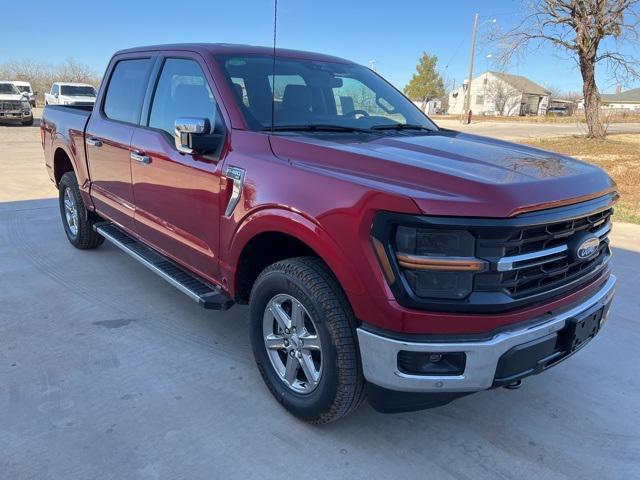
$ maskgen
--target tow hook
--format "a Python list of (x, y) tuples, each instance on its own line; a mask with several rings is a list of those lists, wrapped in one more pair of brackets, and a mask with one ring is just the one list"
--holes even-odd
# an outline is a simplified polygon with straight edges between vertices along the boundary
[(522, 384), (522, 380), (518, 380), (504, 386), (504, 388), (511, 390), (516, 390), (520, 388)]

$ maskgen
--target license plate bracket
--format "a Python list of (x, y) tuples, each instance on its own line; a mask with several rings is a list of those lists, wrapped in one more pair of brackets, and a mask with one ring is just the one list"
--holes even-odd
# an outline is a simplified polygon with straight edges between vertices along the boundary
[(590, 309), (568, 320), (565, 329), (567, 334), (563, 335), (567, 342), (566, 347), (568, 352), (571, 353), (581, 348), (593, 338), (599, 331), (605, 309), (605, 305), (595, 305)]

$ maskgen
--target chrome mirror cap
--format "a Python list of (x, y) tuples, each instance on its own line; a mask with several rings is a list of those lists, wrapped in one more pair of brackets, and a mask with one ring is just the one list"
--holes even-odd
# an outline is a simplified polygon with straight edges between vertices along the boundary
[(195, 152), (191, 146), (191, 135), (207, 135), (210, 131), (210, 124), (208, 119), (202, 118), (181, 117), (176, 119), (174, 123), (175, 129), (174, 135), (176, 148), (183, 153), (191, 154)]

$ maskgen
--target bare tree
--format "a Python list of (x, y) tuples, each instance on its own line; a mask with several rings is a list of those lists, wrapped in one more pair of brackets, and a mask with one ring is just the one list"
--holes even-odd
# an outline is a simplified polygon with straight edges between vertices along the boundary
[(500, 115), (509, 115), (513, 112), (515, 107), (519, 104), (519, 100), (521, 93), (506, 82), (495, 78), (485, 83), (485, 95), (495, 106), (495, 111)]
[(12, 61), (0, 65), (0, 80), (15, 80), (28, 81), (34, 90), (38, 92), (38, 99), (42, 102), (44, 92), (49, 90), (53, 82), (59, 81), (64, 82), (70, 82), (87, 83), (98, 87), (102, 78), (86, 65), (79, 63), (74, 58), (70, 58), (61, 64), (57, 65), (46, 64), (24, 59)]
[(640, 78), (640, 59), (621, 53), (620, 46), (624, 43), (638, 44), (640, 39), (638, 28), (640, 24), (640, 0), (537, 0), (529, 3), (525, 11), (529, 12), (515, 27), (502, 31), (498, 26), (488, 37), (503, 47), (500, 60), (505, 64), (511, 61), (514, 55), (525, 51), (542, 43), (548, 43), (569, 54), (577, 62), (582, 76), (585, 113), (589, 137), (603, 138), (607, 132), (600, 116), (600, 96), (596, 83), (595, 75), (596, 65), (605, 64), (610, 74), (626, 84), (629, 80)]

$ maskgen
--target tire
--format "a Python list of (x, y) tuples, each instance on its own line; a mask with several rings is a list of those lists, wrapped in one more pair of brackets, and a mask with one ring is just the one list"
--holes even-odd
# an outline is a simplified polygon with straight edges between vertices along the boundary
[(32, 126), (34, 122), (34, 120), (32, 117), (30, 120), (21, 122), (23, 126)]
[[(96, 216), (85, 208), (74, 172), (67, 172), (62, 177), (59, 183), (59, 204), (62, 221), (66, 236), (71, 244), (78, 249), (92, 249), (96, 248), (103, 243), (104, 238), (93, 230), (93, 225), (97, 220)], [(67, 210), (66, 201), (72, 209), (75, 205), (75, 215), (73, 215), (72, 210)]]
[[(361, 366), (356, 334), (356, 320), (346, 297), (339, 284), (330, 270), (320, 259), (312, 257), (300, 257), (280, 261), (268, 267), (260, 274), (253, 287), (250, 298), (250, 334), (255, 361), (267, 386), (273, 395), (287, 410), (300, 419), (315, 424), (322, 424), (334, 421), (346, 415), (357, 408), (365, 398), (364, 389), (365, 383)], [(281, 305), (281, 311), (289, 311), (290, 319), (298, 318), (293, 311), (293, 302), (299, 302), (297, 308), (302, 310), (303, 333), (294, 338), (301, 330), (288, 337), (269, 307), (275, 305)], [(286, 380), (291, 350), (298, 355), (296, 374), (292, 384)], [(308, 379), (309, 364), (303, 367), (304, 360), (311, 358), (313, 370), (318, 369), (319, 378), (314, 385)], [(276, 343), (271, 349), (266, 349), (267, 332), (271, 333), (271, 324), (275, 332), (268, 338)], [(279, 371), (276, 366), (284, 366), (285, 360), (287, 366)], [(282, 346), (277, 344), (282, 336)]]

